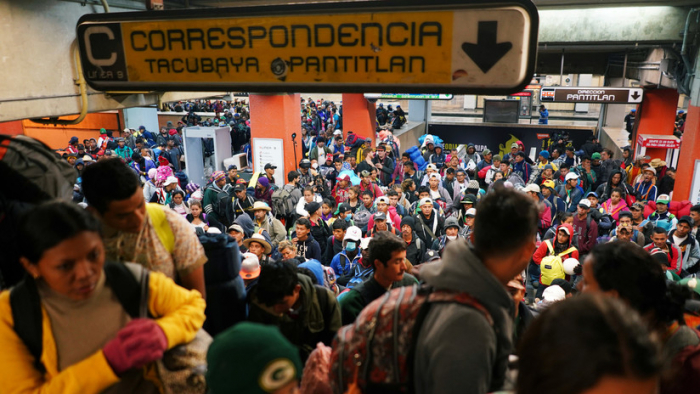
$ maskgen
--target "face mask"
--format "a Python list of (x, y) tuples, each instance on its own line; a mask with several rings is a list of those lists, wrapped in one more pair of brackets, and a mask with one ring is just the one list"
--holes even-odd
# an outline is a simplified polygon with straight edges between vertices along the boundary
[(349, 222), (350, 221), (352, 220), (352, 213), (348, 213), (346, 217), (345, 216), (345, 220)]
[(347, 251), (351, 252), (356, 250), (356, 243), (354, 242), (348, 242), (345, 247), (346, 251)]
[(449, 236), (448, 234), (447, 239), (451, 241), (452, 241), (458, 238), (456, 237), (458, 236)]

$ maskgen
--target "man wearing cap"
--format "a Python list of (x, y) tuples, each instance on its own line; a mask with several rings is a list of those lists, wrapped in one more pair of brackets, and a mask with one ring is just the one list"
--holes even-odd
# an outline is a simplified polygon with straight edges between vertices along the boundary
[(262, 264), (261, 272), (257, 284), (248, 296), (249, 302), (249, 321), (256, 322), (279, 327), (283, 335), (298, 348), (302, 361), (305, 362), (309, 355), (317, 346), (320, 341), (329, 347), (341, 323), (340, 310), (334, 294), (331, 290), (321, 286), (315, 286), (310, 278), (305, 274), (297, 272), (296, 267), (291, 262), (283, 261), (267, 264)]
[(700, 259), (700, 245), (696, 239), (696, 238), (691, 235), (690, 232), (694, 225), (694, 220), (689, 216), (683, 216), (678, 221), (676, 228), (669, 233), (669, 240), (680, 249), (682, 266), (684, 270), (691, 274), (697, 273), (699, 267), (697, 263)]
[(233, 189), (232, 208), (232, 216), (234, 220), (240, 216), (246, 214), (252, 219), (252, 213), (250, 209), (253, 207), (255, 201), (252, 197), (248, 195), (246, 191), (246, 187), (245, 183), (237, 183)]
[(644, 211), (645, 207), (643, 203), (639, 202), (636, 202), (629, 208), (632, 215), (632, 221), (633, 229), (642, 233), (645, 238), (646, 243), (651, 242), (651, 238), (653, 234), (654, 225), (644, 218)]
[[(386, 223), (391, 225), (390, 228), (392, 227), (398, 229), (401, 219), (397, 213), (395, 207), (391, 205), (389, 197), (385, 196), (382, 196), (375, 199), (375, 204), (377, 213), (384, 213)], [(374, 222), (375, 218), (373, 217), (369, 219), (368, 226), (369, 230), (374, 227)], [(382, 231), (388, 231), (386, 230), (379, 230)]]
[(565, 154), (564, 163), (566, 163), (570, 168), (574, 168), (575, 167), (579, 164), (579, 160), (575, 153), (573, 146), (567, 146), (565, 149)]
[(310, 161), (316, 160), (319, 163), (325, 163), (327, 156), (332, 156), (332, 152), (330, 148), (326, 144), (326, 139), (323, 137), (318, 137), (316, 140), (316, 147), (311, 149), (308, 156)]
[(645, 203), (648, 201), (656, 201), (657, 192), (657, 188), (655, 185), (656, 170), (653, 167), (649, 166), (642, 170), (642, 181), (634, 185), (634, 190), (636, 195), (637, 201)]
[(553, 220), (552, 207), (549, 201), (540, 196), (541, 188), (535, 184), (529, 184), (522, 190), (530, 196), (537, 205), (538, 209), (538, 229), (541, 236), (550, 228)]
[(372, 223), (371, 227), (368, 223), (367, 237), (372, 238), (376, 233), (381, 232), (387, 232), (394, 235), (398, 235), (396, 229), (387, 222), (387, 215), (382, 212), (377, 212), (371, 217)]
[(569, 212), (577, 212), (578, 203), (582, 200), (583, 194), (578, 186), (579, 178), (577, 174), (572, 172), (566, 173), (565, 183), (558, 188), (557, 192), (559, 196), (564, 202), (566, 206), (566, 210)]
[(230, 199), (227, 192), (223, 190), (223, 189), (226, 184), (226, 178), (223, 171), (215, 171), (210, 178), (210, 183), (205, 190), (202, 202), (203, 209), (207, 215), (222, 223), (226, 226), (230, 225), (231, 219), (228, 212), (231, 208), (229, 203)]
[(585, 194), (591, 191), (594, 191), (598, 184), (598, 178), (597, 174), (591, 167), (591, 158), (587, 157), (583, 157), (581, 160), (581, 164), (574, 169), (574, 172), (578, 174), (580, 180), (579, 184), (582, 188)]
[(488, 166), (485, 166), (479, 170), (478, 175), (479, 179), (486, 185), (490, 185), (496, 172), (500, 170), (500, 166), (503, 158), (499, 155), (493, 155), (492, 158), (492, 164)]
[(383, 196), (384, 194), (378, 186), (372, 182), (371, 174), (367, 171), (363, 171), (360, 173), (361, 181), (359, 185), (362, 193), (367, 190), (371, 191), (374, 198)]
[(131, 157), (133, 153), (133, 151), (130, 147), (126, 146), (126, 142), (125, 142), (124, 138), (118, 138), (116, 139), (118, 146), (115, 150), (116, 156), (120, 158), (125, 162), (127, 163), (131, 161)]
[(161, 205), (169, 205), (172, 200), (172, 194), (178, 187), (178, 179), (173, 176), (168, 176), (164, 183), (162, 187), (158, 188), (152, 197), (150, 202), (155, 202)]
[(226, 183), (232, 187), (236, 187), (235, 186), (240, 177), (237, 172), (238, 170), (236, 165), (229, 165), (228, 169), (227, 167), (227, 172)]
[(437, 238), (432, 244), (431, 249), (439, 253), (441, 257), (444, 249), (449, 242), (454, 241), (460, 238), (459, 232), (461, 229), (457, 218), (453, 217), (450, 217), (445, 220), (445, 233)]
[(414, 277), (407, 273), (408, 269), (406, 262), (406, 244), (396, 237), (383, 233), (378, 233), (369, 243), (369, 249), (368, 258), (374, 271), (372, 276), (367, 280), (353, 287), (350, 291), (342, 293), (338, 298), (341, 311), (342, 324), (345, 325), (353, 323), (362, 310), (370, 303), (385, 294), (388, 290), (404, 286), (410, 286), (419, 282)]
[(342, 245), (342, 251), (334, 255), (329, 265), (334, 271), (337, 278), (337, 283), (343, 286), (347, 286), (350, 279), (352, 279), (355, 273), (355, 267), (358, 263), (361, 257), (360, 250), (360, 244), (362, 237), (362, 232), (357, 226), (349, 226), (345, 232), (342, 242), (338, 242)]
[(548, 164), (552, 166), (553, 171), (557, 171), (558, 167), (554, 164), (549, 161), (550, 155), (549, 151), (544, 150), (539, 153), (538, 158), (537, 168), (542, 171)]
[(314, 177), (310, 170), (311, 166), (311, 161), (305, 158), (300, 161), (299, 165), (299, 169), (298, 171), (300, 175), (300, 179), (299, 183), (301, 187), (305, 187), (313, 184)]
[(620, 224), (611, 234), (611, 239), (607, 242), (613, 242), (617, 241), (626, 242), (631, 242), (638, 246), (642, 247), (645, 245), (639, 245), (639, 243), (635, 241), (634, 237), (634, 231), (631, 226), (627, 225)]
[(449, 215), (452, 209), (453, 199), (447, 191), (442, 187), (440, 174), (436, 172), (429, 174), (429, 190), (430, 196), (432, 200), (438, 202), (443, 210), (444, 210), (446, 215)]
[(525, 161), (526, 155), (523, 151), (518, 151), (511, 166), (513, 170), (513, 174), (518, 174), (525, 183), (529, 182), (530, 177), (532, 170), (529, 164)]
[(481, 156), (482, 154), (482, 159), (477, 165), (477, 171), (481, 171), (484, 168), (490, 167), (493, 163), (492, 164), (493, 155), (490, 149), (487, 148), (482, 151)]
[(667, 233), (676, 228), (678, 222), (677, 218), (673, 214), (668, 211), (668, 206), (670, 203), (670, 198), (667, 194), (662, 194), (657, 198), (656, 203), (656, 211), (651, 214), (647, 219), (655, 227), (660, 227), (666, 230)]
[(237, 243), (242, 254), (248, 250), (243, 245), (243, 241), (245, 234), (243, 228), (238, 224), (234, 224), (229, 227), (227, 231), (230, 236), (235, 239)]
[(625, 128), (628, 133), (632, 134), (635, 122), (636, 109), (631, 109), (629, 113), (625, 116), (624, 120), (625, 124)]
[(394, 173), (395, 164), (393, 160), (387, 156), (385, 144), (380, 144), (377, 148), (377, 152), (376, 156), (373, 160), (374, 165), (378, 172), (378, 176), (379, 180), (383, 185), (387, 186), (393, 181), (392, 177), (393, 171)]
[(663, 268), (666, 270), (670, 270), (680, 276), (685, 273), (682, 271), (686, 268), (682, 266), (681, 252), (677, 245), (673, 244), (668, 238), (668, 235), (664, 229), (659, 227), (655, 227), (651, 239), (653, 242), (643, 248), (651, 253), (652, 249), (658, 248), (660, 250), (665, 254), (666, 258), (665, 264)]
[(510, 146), (510, 152), (504, 155), (502, 161), (508, 163), (509, 165), (515, 162), (515, 157), (517, 154), (519, 150), (519, 145), (515, 142), (513, 142)]
[(277, 167), (270, 163), (266, 163), (264, 167), (265, 172), (264, 176), (268, 178), (270, 185), (275, 185), (275, 183), (274, 174)]
[(251, 209), (254, 216), (255, 232), (261, 229), (265, 230), (269, 234), (271, 241), (271, 245), (274, 250), (278, 244), (285, 239), (286, 233), (284, 225), (270, 213), (272, 209), (264, 202), (260, 201), (256, 201)]
[(586, 199), (582, 199), (579, 201), (573, 225), (575, 235), (571, 235), (578, 238), (573, 242), (578, 246), (579, 252), (582, 258), (588, 254), (595, 245), (598, 237), (598, 225), (589, 214), (591, 203)]
[(411, 216), (407, 216), (402, 219), (400, 226), (401, 233), (400, 236), (406, 245), (406, 258), (414, 266), (422, 263), (422, 259), (428, 246), (414, 233), (415, 225), (415, 219)]
[(566, 212), (566, 206), (563, 200), (559, 197), (555, 191), (555, 182), (551, 180), (544, 180), (541, 185), (540, 192), (541, 190), (542, 197), (550, 203), (552, 214), (552, 224), (557, 223), (557, 216), (559, 212)]
[[(647, 239), (644, 235), (633, 222), (633, 213), (629, 211), (622, 211), (619, 215), (617, 228), (613, 229), (610, 234), (611, 240), (619, 239), (635, 243), (641, 247), (645, 247)], [(624, 227), (630, 232), (627, 234), (620, 234), (620, 229)], [(653, 229), (651, 224), (648, 225)]]
[(125, 128), (123, 132), (123, 136), (121, 137), (125, 140), (125, 145), (133, 150), (135, 149), (135, 142), (136, 138), (133, 134), (133, 130), (129, 128)]
[[(581, 261), (577, 248), (573, 246), (574, 228), (568, 224), (562, 224), (557, 227), (556, 235), (554, 239), (542, 242), (534, 253), (532, 259), (535, 265), (540, 266), (544, 258), (551, 255), (557, 256), (566, 251), (569, 252), (561, 256), (562, 261), (571, 258)], [(537, 291), (535, 297), (541, 299), (544, 291), (548, 286), (542, 283), (541, 271), (537, 287)]]
[(72, 154), (77, 154), (78, 152), (77, 146), (78, 146), (79, 141), (78, 137), (74, 136), (69, 140), (69, 143), (66, 149), (65, 149), (67, 153)]
[(433, 202), (431, 198), (427, 197), (420, 200), (418, 205), (419, 211), (414, 217), (416, 223), (414, 228), (416, 233), (426, 245), (432, 245), (435, 239), (441, 235), (442, 235), (444, 227), (444, 219), (433, 206)]

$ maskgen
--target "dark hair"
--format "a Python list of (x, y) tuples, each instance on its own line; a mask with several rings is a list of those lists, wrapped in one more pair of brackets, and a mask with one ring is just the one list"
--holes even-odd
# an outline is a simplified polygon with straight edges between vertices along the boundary
[(625, 195), (623, 190), (619, 187), (614, 187), (616, 188), (613, 188), (610, 194), (612, 196), (613, 193), (617, 192), (621, 197)]
[(667, 168), (666, 173), (671, 172), (676, 172), (676, 169), (672, 167), (668, 167), (670, 168)]
[(398, 196), (398, 194), (395, 190), (391, 189), (389, 190), (388, 190), (386, 194), (388, 197), (397, 196)]
[(374, 198), (374, 196), (372, 192), (373, 191), (368, 190), (364, 190), (363, 192), (362, 190), (361, 196), (364, 197), (366, 195), (371, 196), (369, 197)]
[(566, 169), (570, 169), (571, 166), (570, 165), (566, 163), (562, 163), (559, 167), (560, 169), (564, 168)]
[(341, 229), (344, 231), (346, 230), (348, 226), (347, 221), (343, 220), (335, 220), (332, 224), (332, 230)]
[(296, 286), (299, 282), (295, 265), (288, 260), (269, 263), (262, 266), (255, 292), (258, 301), (268, 306), (272, 306), (282, 301), (283, 298), (292, 294)]
[(107, 211), (109, 204), (113, 201), (117, 201), (126, 200), (132, 197), (140, 187), (140, 182), (136, 174), (120, 160), (119, 158), (102, 160), (86, 167), (82, 174), (82, 186), (84, 195), (89, 204), (97, 210), (101, 214)]
[(100, 233), (101, 229), (99, 221), (93, 216), (75, 204), (59, 201), (50, 201), (37, 206), (23, 215), (21, 218), (17, 235), (18, 248), (20, 255), (26, 258), (33, 264), (38, 263), (45, 251), (54, 247), (64, 241), (73, 237), (79, 233), (84, 231)]
[(313, 194), (315, 194), (314, 187), (312, 186), (306, 186), (305, 188), (304, 186), (303, 192), (309, 191)]
[(138, 137), (135, 139), (135, 143), (139, 143), (143, 144), (144, 143), (144, 139), (142, 137)]
[(410, 159), (403, 163), (404, 168), (405, 167), (407, 166), (410, 167), (414, 167), (414, 164)]
[(185, 194), (182, 190), (177, 190), (173, 191), (172, 195), (174, 198), (174, 196), (179, 194), (180, 195), (184, 198)]
[(581, 160), (582, 161), (590, 161), (592, 160), (591, 157), (590, 157), (586, 155), (582, 157)]
[(306, 227), (307, 229), (311, 229), (311, 223), (309, 219), (304, 217), (302, 217), (295, 222), (295, 226), (298, 225), (302, 225)]
[(188, 203), (190, 207), (195, 206), (195, 205), (200, 207), (200, 209), (203, 208), (202, 205), (201, 201), (193, 199), (190, 199)]
[[(579, 394), (595, 386), (605, 376), (645, 379), (659, 375), (661, 368), (660, 351), (638, 314), (616, 299), (599, 295), (582, 295), (554, 304), (543, 312), (526, 331), (518, 350), (519, 358), (519, 371), (515, 392), (524, 393), (553, 394), (557, 393)], [(575, 352), (575, 358), (563, 348)]]
[(329, 206), (330, 208), (334, 208), (335, 206), (335, 201), (334, 199), (324, 198), (322, 201), (322, 205), (324, 204)]
[(422, 193), (430, 193), (430, 188), (427, 186), (421, 185), (417, 190), (417, 194), (420, 195)]
[(391, 258), (393, 252), (400, 251), (405, 251), (407, 247), (405, 242), (400, 238), (386, 231), (380, 231), (375, 234), (370, 241), (368, 249), (369, 255), (369, 260), (373, 268), (375, 265), (375, 260), (379, 260), (384, 266)]
[(696, 205), (695, 205), (690, 208), (690, 211), (698, 213), (700, 213), (700, 204)]
[[(538, 210), (531, 197), (512, 189), (506, 188), (497, 188), (487, 195), (479, 203), (479, 213), (474, 224), (474, 244), (475, 248), (481, 256), (489, 255), (504, 256), (516, 251), (526, 244), (534, 241), (537, 230)], [(508, 242), (503, 243), (503, 228), (508, 228), (510, 235)], [(479, 220), (479, 218), (489, 218), (486, 220)]]
[(559, 223), (563, 223), (567, 218), (572, 217), (575, 215), (571, 212), (563, 211), (559, 211), (557, 215), (558, 215), (559, 219)]
[(661, 234), (668, 235), (668, 232), (663, 228), (658, 226), (653, 228), (653, 234)]
[(670, 284), (667, 288), (666, 278), (663, 267), (646, 251), (633, 243), (617, 242), (597, 245), (592, 250), (584, 264), (592, 264), (593, 275), (602, 291), (615, 290), (621, 299), (625, 300), (629, 305), (643, 316), (650, 312), (654, 313), (652, 324), (667, 323), (677, 320), (682, 324), (685, 299), (689, 298), (689, 294), (683, 292), (681, 287)]
[(301, 175), (296, 171), (292, 170), (293, 171), (288, 172), (287, 177), (289, 183), (295, 179)]

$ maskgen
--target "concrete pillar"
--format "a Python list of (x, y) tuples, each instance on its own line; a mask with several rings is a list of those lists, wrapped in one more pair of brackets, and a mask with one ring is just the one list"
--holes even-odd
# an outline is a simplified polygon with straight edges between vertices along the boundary
[[(587, 87), (592, 85), (592, 74), (579, 74), (578, 77), (578, 82), (577, 86)], [(574, 111), (577, 113), (587, 113), (589, 110), (589, 103), (576, 103)]]
[(429, 122), (431, 117), (432, 101), (430, 100), (410, 100), (408, 107), (408, 120), (416, 122)]
[(700, 182), (700, 171), (696, 172), (696, 160), (700, 159), (700, 53), (695, 62), (697, 65), (695, 72), (696, 76), (691, 87), (690, 100), (686, 117), (686, 121), (681, 145), (673, 197), (675, 201), (689, 200), (694, 204), (700, 203), (700, 197), (696, 194), (691, 196), (691, 189), (694, 183)]
[(376, 108), (374, 103), (371, 103), (361, 94), (352, 93), (354, 94), (342, 94), (343, 116), (343, 128), (344, 136), (347, 136), (347, 131), (352, 131), (357, 135), (363, 138), (370, 137), (374, 142), (376, 127)]
[[(284, 169), (278, 168), (275, 174), (275, 179), (279, 185), (286, 183), (287, 172), (298, 169), (298, 163), (302, 158), (300, 99), (300, 94), (281, 94), (273, 95), (251, 94), (249, 98), (251, 121), (251, 138), (253, 153), (253, 162), (256, 163), (256, 151), (262, 146), (256, 146), (256, 142), (263, 144), (262, 138), (282, 140)], [(296, 157), (292, 137), (292, 133), (296, 133)], [(264, 168), (254, 168), (255, 171), (263, 172)]]

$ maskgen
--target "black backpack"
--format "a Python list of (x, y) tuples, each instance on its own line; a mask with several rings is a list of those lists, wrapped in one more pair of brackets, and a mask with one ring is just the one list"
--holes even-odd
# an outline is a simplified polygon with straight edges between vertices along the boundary
[(213, 204), (213, 209), (218, 218), (226, 227), (230, 226), (233, 220), (232, 202), (232, 198), (227, 191), (219, 190), (221, 191), (216, 191), (217, 195), (216, 199), (216, 203)]
[[(40, 297), (35, 280), (27, 274), (22, 281), (10, 290), (10, 302), (15, 331), (34, 358), (34, 367), (43, 374), (47, 371), (41, 360), (41, 356), (43, 352), (43, 333), (42, 328), (43, 320)], [(142, 315), (141, 311), (142, 305), (142, 294), (147, 295), (148, 289), (148, 270), (142, 269), (141, 280), (137, 280), (132, 271), (125, 264), (113, 262), (105, 262), (104, 269), (106, 280), (118, 300), (126, 312), (133, 318), (138, 318)]]

